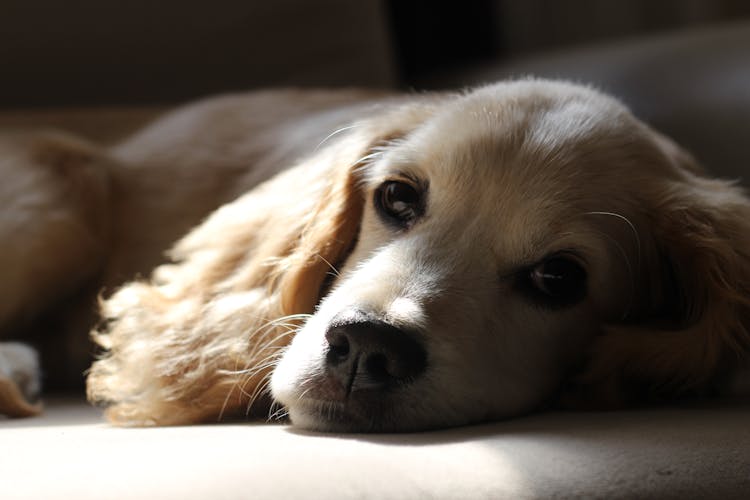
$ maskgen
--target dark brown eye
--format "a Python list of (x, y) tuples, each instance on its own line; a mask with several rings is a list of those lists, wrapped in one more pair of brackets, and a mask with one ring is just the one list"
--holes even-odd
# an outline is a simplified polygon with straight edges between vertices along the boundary
[(554, 255), (543, 260), (528, 270), (525, 280), (533, 298), (541, 304), (550, 307), (565, 307), (574, 305), (585, 298), (587, 291), (587, 273), (578, 261), (571, 257), (562, 255)]
[(375, 200), (376, 206), (383, 217), (390, 223), (396, 224), (400, 227), (406, 227), (423, 213), (423, 206), (421, 193), (413, 186), (405, 182), (397, 181), (385, 181), (378, 189), (375, 196)]

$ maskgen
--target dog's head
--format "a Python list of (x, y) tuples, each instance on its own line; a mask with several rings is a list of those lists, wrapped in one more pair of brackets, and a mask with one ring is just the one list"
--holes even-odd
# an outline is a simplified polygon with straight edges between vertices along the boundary
[(653, 394), (707, 386), (728, 351), (742, 352), (747, 347), (746, 316), (750, 238), (746, 230), (750, 213), (746, 199), (732, 185), (703, 178), (685, 153), (634, 118), (619, 102), (586, 88), (563, 83), (521, 81), (491, 86), (419, 107), (370, 140), (377, 146), (365, 161), (351, 162), (345, 191), (349, 230), (329, 235), (338, 250), (333, 262), (317, 251), (318, 273), (334, 273), (332, 285), (323, 287), (314, 313), (299, 330), (273, 373), (272, 391), (298, 426), (328, 430), (407, 430), (468, 423), (526, 412), (552, 397), (575, 368), (577, 394), (611, 402), (621, 401), (626, 387), (646, 388)]

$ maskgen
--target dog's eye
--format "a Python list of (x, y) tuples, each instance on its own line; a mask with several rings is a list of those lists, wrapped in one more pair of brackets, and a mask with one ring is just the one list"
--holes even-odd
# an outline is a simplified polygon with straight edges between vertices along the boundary
[(586, 296), (586, 271), (574, 258), (562, 255), (555, 255), (545, 259), (528, 270), (527, 282), (533, 292), (534, 298), (543, 305), (550, 307), (564, 307), (573, 305), (581, 301)]
[(422, 214), (423, 209), (422, 204), (422, 197), (419, 191), (414, 187), (406, 182), (396, 181), (385, 181), (378, 189), (375, 195), (375, 202), (379, 212), (393, 222), (402, 227), (406, 226)]

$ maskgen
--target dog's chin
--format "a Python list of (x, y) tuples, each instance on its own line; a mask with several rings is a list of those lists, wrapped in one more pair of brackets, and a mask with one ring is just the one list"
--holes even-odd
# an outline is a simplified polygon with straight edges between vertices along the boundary
[(293, 426), (305, 430), (323, 432), (352, 433), (377, 432), (386, 432), (392, 429), (393, 425), (385, 424), (384, 420), (375, 415), (366, 417), (359, 412), (353, 411), (344, 403), (324, 401), (305, 401), (288, 408), (289, 416)]
[(389, 397), (376, 398), (362, 397), (353, 397), (332, 399), (306, 396), (298, 399), (292, 404), (287, 406), (292, 424), (297, 428), (315, 431), (349, 433), (394, 432), (405, 431), (404, 427), (409, 427), (409, 421), (396, 403), (390, 401)]
[(429, 421), (410, 411), (411, 405), (391, 402), (387, 396), (379, 400), (362, 402), (354, 398), (344, 401), (307, 398), (298, 399), (294, 404), (287, 407), (292, 425), (300, 429), (322, 432), (351, 433), (397, 433), (429, 430), (448, 426), (452, 423)]
[(365, 400), (354, 397), (343, 401), (305, 397), (298, 399), (292, 404), (286, 406), (291, 423), (296, 428), (309, 431), (341, 433), (401, 433), (430, 431), (477, 423), (485, 420), (487, 415), (472, 418), (456, 411), (450, 415), (440, 415), (434, 412), (421, 412), (417, 410), (418, 405), (406, 398), (383, 396)]

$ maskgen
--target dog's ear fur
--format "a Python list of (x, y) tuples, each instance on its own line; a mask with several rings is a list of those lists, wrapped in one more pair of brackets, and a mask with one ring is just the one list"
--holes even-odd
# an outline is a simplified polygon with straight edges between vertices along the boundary
[(177, 244), (170, 254), (175, 262), (156, 268), (150, 281), (129, 283), (100, 305), (104, 323), (92, 336), (106, 353), (92, 365), (87, 382), (89, 400), (109, 406), (106, 414), (113, 422), (126, 425), (175, 424), (199, 422), (245, 412), (264, 389), (274, 361), (295, 330), (301, 315), (312, 313), (331, 268), (341, 263), (356, 240), (364, 201), (356, 176), (372, 150), (406, 133), (422, 121), (428, 108), (400, 109), (367, 120), (301, 164), (277, 176), (221, 208)]
[(706, 178), (689, 155), (665, 138), (659, 136), (658, 143), (663, 156), (671, 165), (674, 174), (665, 183), (648, 187), (650, 230), (658, 256), (651, 265), (658, 262), (661, 272), (653, 268), (645, 269), (645, 273), (658, 276), (659, 295), (663, 298), (646, 321), (607, 327), (594, 344), (590, 363), (579, 381), (585, 393), (575, 396), (579, 403), (583, 397), (595, 406), (620, 406), (634, 403), (645, 395), (652, 400), (705, 393), (750, 354), (750, 202), (742, 189), (730, 182)]

